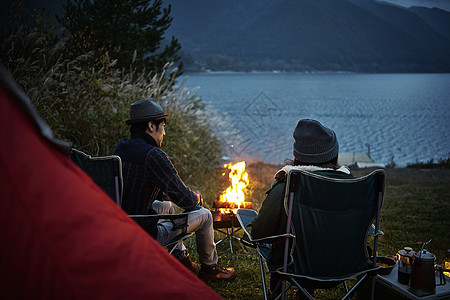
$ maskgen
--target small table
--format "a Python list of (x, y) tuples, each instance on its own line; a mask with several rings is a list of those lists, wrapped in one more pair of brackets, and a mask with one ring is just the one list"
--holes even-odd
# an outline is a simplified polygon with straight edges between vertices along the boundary
[[(412, 299), (417, 300), (442, 299), (450, 299), (450, 277), (446, 276), (446, 285), (436, 285), (436, 293), (432, 295), (421, 297), (419, 297), (412, 293), (408, 289), (408, 285), (405, 285), (398, 282), (398, 262), (394, 267), (390, 274), (386, 275), (378, 275), (376, 278), (376, 282), (377, 284), (375, 294), (377, 294), (377, 290), (381, 289), (385, 289), (389, 290), (394, 291), (397, 297), (396, 298)], [(440, 283), (438, 275), (436, 276), (436, 283)], [(384, 299), (388, 299), (385, 296)]]

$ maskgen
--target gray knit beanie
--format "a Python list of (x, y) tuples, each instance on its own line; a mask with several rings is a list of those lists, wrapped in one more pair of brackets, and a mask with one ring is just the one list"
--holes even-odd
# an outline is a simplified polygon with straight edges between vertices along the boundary
[(324, 126), (319, 121), (308, 119), (303, 119), (298, 122), (293, 134), (294, 139), (293, 154), (296, 159), (301, 162), (315, 164), (320, 164), (331, 160), (338, 156), (339, 148), (338, 142), (334, 131)]

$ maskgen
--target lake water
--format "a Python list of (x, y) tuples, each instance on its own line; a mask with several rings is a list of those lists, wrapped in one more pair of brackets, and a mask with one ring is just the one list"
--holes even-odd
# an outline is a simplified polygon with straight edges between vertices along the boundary
[(259, 160), (269, 163), (282, 163), (287, 158), (292, 158), (293, 131), (298, 121), (303, 118), (313, 118), (336, 131), (340, 146), (340, 152), (370, 152), (371, 157), (377, 162), (387, 164), (393, 159), (397, 166), (404, 166), (408, 163), (449, 157), (450, 151), (450, 74), (357, 74), (339, 73), (327, 74), (257, 73), (202, 73), (200, 74), (186, 74), (185, 88), (197, 88), (194, 92), (226, 120), (226, 125), (216, 125), (217, 130), (227, 133), (227, 154), (233, 159)]

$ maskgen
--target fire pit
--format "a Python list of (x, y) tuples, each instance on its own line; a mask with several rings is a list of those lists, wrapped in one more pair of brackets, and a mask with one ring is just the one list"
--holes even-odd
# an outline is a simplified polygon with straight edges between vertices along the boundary
[(211, 211), (213, 218), (213, 225), (214, 229), (240, 227), (240, 225), (238, 221), (235, 213), (237, 208), (245, 208), (252, 209), (252, 202), (244, 202), (239, 204), (232, 202), (223, 202), (219, 200), (215, 200), (213, 206), (214, 210)]
[[(231, 253), (233, 253), (232, 244), (232, 237), (240, 241), (240, 238), (236, 237), (234, 234), (241, 229), (241, 228), (236, 216), (236, 210), (239, 208), (252, 208), (252, 202), (244, 202), (245, 196), (243, 190), (249, 184), (248, 175), (245, 171), (245, 162), (238, 162), (240, 163), (224, 165), (230, 170), (229, 177), (232, 185), (221, 195), (214, 201), (213, 206), (214, 210), (210, 210), (213, 216), (213, 226), (216, 231), (226, 234), (226, 237), (216, 242), (216, 245), (220, 244), (224, 239), (228, 239)], [(221, 230), (226, 228), (226, 232)]]

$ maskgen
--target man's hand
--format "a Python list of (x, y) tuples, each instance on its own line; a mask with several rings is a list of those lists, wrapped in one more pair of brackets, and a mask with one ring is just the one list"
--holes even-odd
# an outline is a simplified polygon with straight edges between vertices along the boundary
[(196, 194), (198, 200), (196, 205), (199, 206), (203, 206), (203, 200), (201, 194), (197, 192), (193, 192)]
[(172, 200), (169, 196), (164, 193), (162, 195), (162, 200), (160, 201), (172, 201)]

